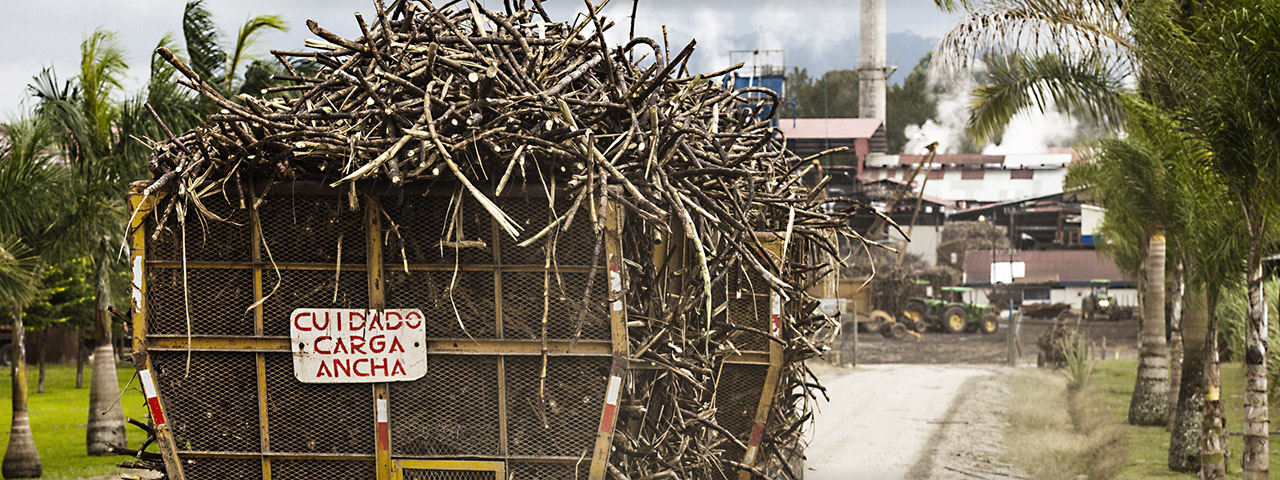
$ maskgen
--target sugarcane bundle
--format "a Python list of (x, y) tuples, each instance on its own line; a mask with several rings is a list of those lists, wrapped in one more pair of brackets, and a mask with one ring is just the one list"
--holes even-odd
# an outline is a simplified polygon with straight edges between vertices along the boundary
[[(348, 40), (310, 21), (310, 52), (273, 51), (290, 73), (275, 76), (282, 86), (228, 99), (165, 48), (158, 52), (182, 74), (180, 82), (222, 107), (202, 125), (158, 144), (149, 162), (152, 179), (143, 194), (159, 198), (154, 213), (160, 230), (183, 223), (194, 212), (209, 221), (223, 220), (201, 205), (201, 196), (214, 189), (231, 194), (242, 208), (251, 208), (265, 193), (247, 183), (319, 182), (350, 191), (354, 209), (356, 184), (449, 184), (492, 216), (503, 233), (525, 246), (578, 222), (592, 222), (599, 239), (605, 202), (620, 204), (628, 219), (622, 242), (629, 263), (625, 303), (633, 356), (658, 366), (645, 387), (623, 391), (619, 423), (633, 425), (615, 439), (614, 467), (636, 477), (672, 472), (689, 479), (732, 470), (737, 463), (720, 455), (747, 442), (715, 422), (715, 411), (730, 400), (714, 395), (722, 360), (740, 348), (733, 342), (745, 334), (785, 345), (785, 363), (762, 455), (773, 459), (797, 441), (817, 384), (802, 362), (824, 350), (808, 339), (831, 321), (813, 311), (818, 302), (806, 292), (833, 268), (840, 237), (874, 246), (848, 227), (848, 211), (831, 211), (836, 199), (825, 198), (814, 158), (803, 159), (785, 150), (777, 129), (768, 121), (780, 104), (776, 94), (764, 88), (723, 89), (712, 79), (730, 70), (704, 75), (687, 72), (693, 41), (676, 52), (652, 39), (636, 36), (623, 45), (608, 45), (603, 34), (611, 25), (594, 5), (574, 23), (554, 22), (537, 1), (495, 13), (472, 3), (456, 8), (438, 8), (428, 2), (375, 2), (375, 18), (355, 17), (363, 35)], [(784, 303), (781, 332), (772, 333), (727, 321), (723, 313), (741, 278), (757, 279), (754, 290), (774, 292)], [(571, 199), (572, 207), (537, 225), (509, 215), (496, 202), (516, 184), (535, 184)], [(688, 262), (679, 268), (657, 264), (653, 254), (665, 241), (686, 244)], [(783, 245), (781, 255), (766, 255), (758, 232), (774, 232)], [(314, 74), (302, 75), (293, 66), (300, 60), (319, 66)]]

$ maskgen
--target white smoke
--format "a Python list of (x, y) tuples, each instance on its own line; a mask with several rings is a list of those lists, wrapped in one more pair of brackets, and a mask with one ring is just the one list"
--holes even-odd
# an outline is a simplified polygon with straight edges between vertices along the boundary
[[(904, 132), (908, 141), (902, 153), (909, 154), (921, 153), (926, 145), (935, 141), (939, 143), (938, 153), (958, 153), (975, 150), (964, 129), (970, 114), (971, 92), (980, 85), (974, 78), (982, 74), (986, 67), (980, 62), (976, 62), (971, 69), (972, 74), (953, 79), (941, 79), (933, 71), (929, 70), (929, 82), (931, 94), (937, 103), (937, 112), (934, 120), (928, 120), (923, 125), (908, 125)], [(1049, 153), (1051, 148), (1073, 146), (1078, 137), (1079, 121), (1061, 112), (1051, 103), (1042, 110), (1036, 107), (1025, 109), (1012, 119), (997, 143), (988, 144), (976, 149), (984, 154), (996, 155)]]

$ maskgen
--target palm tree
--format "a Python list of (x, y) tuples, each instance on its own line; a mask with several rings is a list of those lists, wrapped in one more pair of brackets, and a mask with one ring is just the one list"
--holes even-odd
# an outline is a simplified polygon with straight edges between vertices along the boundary
[(38, 283), (41, 259), (37, 258), (28, 244), (40, 244), (42, 231), (59, 211), (59, 167), (51, 162), (46, 152), (49, 138), (47, 129), (33, 119), (6, 124), (7, 142), (0, 147), (0, 204), (7, 206), (0, 215), (0, 266), (0, 303), (9, 308), (13, 323), (11, 371), (13, 390), (12, 406), (13, 416), (9, 441), (0, 471), (5, 478), (36, 478), (42, 475), (42, 463), (34, 442), (28, 419), (23, 316), (23, 308), (35, 293)]

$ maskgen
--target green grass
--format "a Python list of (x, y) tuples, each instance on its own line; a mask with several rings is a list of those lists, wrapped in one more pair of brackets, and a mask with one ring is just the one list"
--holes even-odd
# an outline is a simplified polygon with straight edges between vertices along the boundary
[[(1108, 411), (1116, 424), (1122, 425), (1130, 440), (1130, 459), (1118, 478), (1127, 479), (1162, 478), (1198, 478), (1194, 473), (1183, 474), (1167, 470), (1169, 435), (1162, 427), (1137, 427), (1127, 425), (1128, 404), (1133, 390), (1137, 367), (1137, 360), (1110, 360), (1099, 362), (1093, 378), (1094, 384), (1102, 394), (1103, 407)], [(1224, 411), (1227, 431), (1242, 431), (1244, 370), (1241, 363), (1221, 364)], [(1240, 455), (1243, 439), (1239, 436), (1228, 436), (1229, 455), (1227, 465), (1229, 474), (1236, 475), (1240, 470)], [(1273, 445), (1269, 452), (1273, 472), (1280, 466), (1280, 450)], [(1269, 411), (1273, 428), (1280, 423), (1280, 407), (1272, 406)]]
[[(87, 478), (112, 473), (119, 470), (116, 465), (129, 457), (91, 457), (86, 454), (86, 425), (88, 416), (90, 365), (85, 366), (85, 389), (74, 389), (75, 364), (51, 364), (47, 366), (45, 394), (36, 394), (37, 372), (34, 366), (28, 368), (29, 402), (29, 414), (36, 446), (40, 454), (44, 471), (43, 479), (64, 480)], [(125, 416), (144, 420), (147, 415), (144, 398), (136, 380), (127, 390), (121, 400)], [(0, 415), (0, 426), (5, 434), (4, 444), (7, 448), (9, 431), (12, 418), (12, 380), (6, 373), (0, 383), (0, 401), (3, 405)], [(131, 447), (137, 448), (146, 434), (132, 425), (126, 427)], [(132, 364), (119, 364), (118, 369), (121, 388), (135, 374)]]

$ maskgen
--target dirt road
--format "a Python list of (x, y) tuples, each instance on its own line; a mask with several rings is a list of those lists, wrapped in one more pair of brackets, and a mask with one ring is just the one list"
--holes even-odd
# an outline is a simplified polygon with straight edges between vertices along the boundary
[(944, 365), (867, 365), (852, 370), (815, 362), (812, 366), (828, 390), (833, 402), (820, 404), (806, 458), (806, 480), (951, 478), (973, 478), (974, 472), (981, 472), (984, 478), (1019, 477), (1018, 473), (1000, 462), (1000, 411), (1006, 394), (998, 377), (1008, 372), (1000, 367)]

